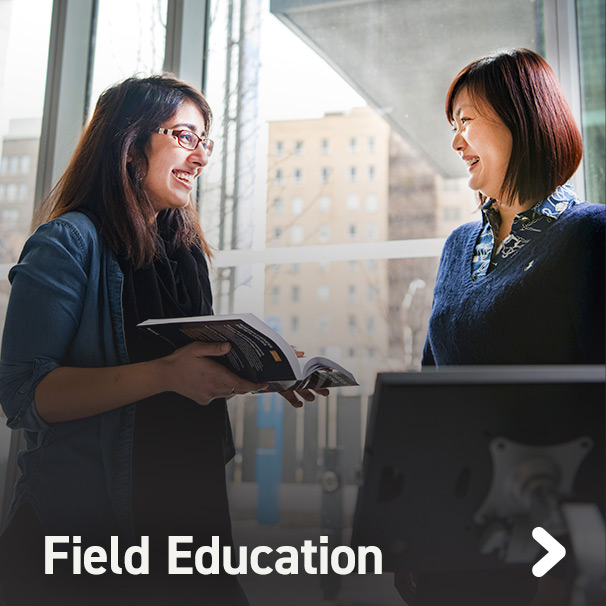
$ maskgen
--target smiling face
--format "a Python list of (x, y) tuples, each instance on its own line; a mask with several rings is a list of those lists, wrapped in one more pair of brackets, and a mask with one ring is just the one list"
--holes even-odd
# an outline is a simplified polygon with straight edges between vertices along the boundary
[[(147, 170), (143, 181), (143, 185), (151, 201), (156, 213), (169, 208), (183, 208), (189, 204), (191, 191), (204, 166), (208, 163), (208, 158), (202, 146), (198, 145), (195, 150), (187, 150), (180, 146), (176, 137), (171, 135), (153, 133), (146, 151), (147, 161)], [(201, 137), (207, 134), (203, 115), (193, 102), (185, 99), (172, 118), (160, 127), (170, 129), (185, 129), (190, 130)]]
[(480, 192), (490, 198), (500, 200), (504, 181), (511, 155), (513, 139), (510, 131), (489, 105), (478, 99), (473, 100), (464, 87), (456, 95), (453, 105), (453, 123), (456, 131), (451, 145), (466, 164), (469, 177), (468, 185), (472, 189)]

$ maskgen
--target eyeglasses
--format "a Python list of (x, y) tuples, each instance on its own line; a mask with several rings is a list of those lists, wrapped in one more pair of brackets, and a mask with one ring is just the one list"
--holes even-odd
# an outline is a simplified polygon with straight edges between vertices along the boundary
[(180, 146), (188, 150), (194, 151), (200, 143), (201, 144), (207, 156), (211, 156), (214, 146), (214, 142), (206, 137), (200, 137), (193, 132), (188, 130), (177, 130), (161, 128), (157, 128), (154, 132), (161, 134), (173, 135), (177, 140)]

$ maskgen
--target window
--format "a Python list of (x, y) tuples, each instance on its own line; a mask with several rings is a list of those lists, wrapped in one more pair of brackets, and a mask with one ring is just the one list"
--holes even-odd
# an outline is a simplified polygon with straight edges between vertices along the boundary
[(368, 334), (372, 334), (376, 332), (376, 317), (374, 316), (368, 316), (366, 326)]
[(358, 145), (357, 138), (353, 137), (352, 136), (349, 140), (349, 144), (348, 148), (350, 153), (356, 153), (358, 150)]
[(4, 184), (0, 184), (0, 201), (4, 200), (6, 196), (6, 185)]
[(330, 226), (326, 224), (323, 224), (318, 227), (318, 241), (324, 243), (329, 241), (330, 239)]
[(1, 174), (5, 174), (9, 171), (8, 170), (9, 161), (7, 156), (3, 156), (1, 159), (0, 164), (0, 172)]
[(320, 212), (323, 213), (327, 213), (330, 211), (331, 205), (331, 200), (329, 196), (323, 195), (318, 198), (318, 207)]
[(367, 148), (369, 153), (374, 153), (376, 148), (376, 142), (374, 136), (369, 136), (368, 139), (367, 144)]
[(28, 189), (27, 184), (23, 183), (22, 183), (18, 185), (18, 199), (21, 201), (26, 200), (28, 195)]
[(17, 185), (13, 183), (7, 185), (7, 200), (11, 201), (15, 201), (17, 198)]
[(294, 197), (291, 202), (291, 209), (293, 214), (296, 215), (300, 215), (303, 213), (304, 205), (304, 201), (302, 197)]
[(283, 209), (283, 201), (281, 198), (277, 198), (273, 200), (272, 208), (274, 213), (278, 214), (282, 213)]
[(359, 266), (358, 261), (354, 260), (348, 262), (348, 270), (353, 273), (358, 271)]
[(283, 141), (276, 141), (275, 148), (275, 150), (276, 156), (281, 157), (284, 155), (284, 146)]
[(281, 243), (282, 239), (282, 230), (280, 227), (276, 227), (273, 231), (273, 242), (276, 243)]
[(297, 140), (295, 143), (295, 154), (299, 156), (302, 155), (303, 151), (303, 147), (304, 143), (302, 140)]
[(355, 182), (357, 179), (357, 169), (355, 166), (351, 166), (349, 169), (349, 181), (351, 182)]
[(271, 264), (271, 270), (274, 275), (278, 275), (280, 273), (281, 269), (281, 265), (277, 264), (273, 264), (272, 266)]
[(357, 325), (356, 316), (350, 314), (349, 316), (348, 314), (347, 325), (350, 332), (354, 332), (356, 328)]
[(347, 210), (352, 211), (356, 211), (359, 209), (360, 205), (360, 199), (358, 194), (349, 194), (346, 199), (346, 206)]
[(19, 157), (15, 155), (11, 155), (9, 159), (9, 171), (11, 174), (15, 174), (18, 172), (19, 164)]
[(21, 173), (27, 174), (30, 170), (31, 164), (31, 157), (28, 155), (22, 155), (20, 159), (20, 169)]
[(375, 181), (376, 177), (375, 165), (369, 165), (368, 168), (368, 181), (371, 182)]
[(378, 196), (375, 194), (367, 194), (365, 200), (365, 207), (367, 212), (378, 212)]
[(321, 181), (324, 185), (325, 184), (329, 183), (330, 179), (330, 169), (327, 167), (322, 167), (321, 172)]
[(291, 273), (294, 274), (299, 274), (301, 270), (301, 264), (299, 263), (293, 263), (291, 266)]
[(303, 226), (298, 225), (294, 225), (291, 229), (291, 244), (296, 245), (302, 244), (304, 239), (304, 230)]
[(280, 287), (278, 286), (272, 286), (270, 290), (270, 301), (275, 304), (279, 303), (280, 295)]
[(357, 289), (355, 284), (351, 284), (349, 285), (348, 286), (347, 295), (348, 301), (353, 302), (355, 302), (357, 298)]
[(299, 329), (299, 317), (297, 316), (292, 316), (291, 319), (291, 325), (290, 327), (292, 332), (297, 332)]
[(282, 185), (283, 181), (283, 173), (281, 169), (277, 169), (275, 172), (275, 177), (274, 179), (275, 185), (279, 186)]
[(377, 297), (377, 290), (376, 286), (372, 285), (368, 285), (368, 300), (371, 301), (376, 301)]
[(302, 170), (300, 169), (295, 169), (294, 174), (294, 178), (293, 180), (295, 185), (301, 185), (302, 181)]
[(297, 285), (293, 286), (292, 285), (291, 294), (291, 299), (294, 303), (300, 300), (300, 287)]
[(318, 316), (317, 319), (317, 327), (318, 333), (324, 334), (329, 332), (330, 325), (330, 321), (329, 317), (325, 316)]
[(2, 228), (8, 230), (17, 228), (19, 217), (19, 211), (16, 209), (2, 209), (0, 216), (0, 221)]
[(325, 284), (323, 284), (318, 286), (317, 291), (317, 298), (322, 301), (328, 301), (330, 298), (330, 286)]
[(348, 226), (348, 237), (350, 241), (354, 241), (357, 240), (357, 229), (356, 225), (352, 224)]
[(378, 240), (379, 236), (379, 232), (378, 225), (374, 223), (368, 223), (366, 226), (366, 237), (367, 241), (374, 241)]
[(321, 154), (326, 155), (330, 153), (330, 143), (329, 139), (325, 138), (321, 140)]
[(328, 273), (330, 270), (330, 262), (328, 261), (321, 261), (317, 263), (317, 265), (318, 271), (322, 273)]

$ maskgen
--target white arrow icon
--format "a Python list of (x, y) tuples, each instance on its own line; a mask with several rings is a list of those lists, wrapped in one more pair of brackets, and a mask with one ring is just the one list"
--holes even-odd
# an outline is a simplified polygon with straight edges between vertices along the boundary
[(547, 550), (547, 554), (532, 567), (532, 572), (535, 577), (542, 577), (562, 559), (566, 554), (566, 548), (541, 527), (535, 527), (532, 532), (532, 536), (541, 546)]

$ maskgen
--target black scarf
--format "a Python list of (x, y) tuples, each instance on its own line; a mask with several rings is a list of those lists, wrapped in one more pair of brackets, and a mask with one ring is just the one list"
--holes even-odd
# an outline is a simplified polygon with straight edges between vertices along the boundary
[[(225, 488), (224, 445), (232, 439), (224, 400), (217, 400), (204, 407), (174, 392), (165, 392), (137, 403), (133, 444), (133, 516), (136, 534), (154, 535), (184, 534), (191, 535), (223, 534), (229, 531), (229, 516)], [(152, 264), (140, 269), (134, 269), (131, 262), (123, 257), (118, 259), (124, 276), (122, 303), (127, 350), (131, 363), (146, 361), (170, 354), (170, 347), (160, 339), (137, 328), (137, 324), (148, 319), (212, 314), (212, 300), (207, 264), (201, 247), (186, 248), (171, 245), (172, 236), (169, 211), (158, 215), (158, 256)]]

